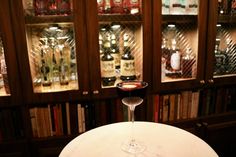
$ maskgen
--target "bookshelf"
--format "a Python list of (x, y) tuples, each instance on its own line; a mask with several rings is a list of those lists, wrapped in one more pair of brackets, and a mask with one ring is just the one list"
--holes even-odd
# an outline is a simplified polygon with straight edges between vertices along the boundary
[[(36, 156), (40, 157), (51, 156), (57, 156), (65, 145), (78, 135), (97, 127), (116, 122), (127, 121), (129, 116), (127, 110), (118, 97), (115, 86), (104, 88), (101, 84), (99, 45), (99, 26), (109, 25), (114, 22), (120, 23), (127, 28), (131, 28), (136, 36), (135, 42), (139, 44), (139, 51), (143, 54), (137, 57), (139, 78), (149, 83), (148, 95), (143, 104), (135, 109), (136, 120), (164, 123), (180, 127), (193, 133), (212, 145), (221, 156), (235, 149), (235, 122), (236, 114), (235, 73), (219, 76), (214, 76), (214, 52), (216, 33), (216, 26), (218, 22), (225, 26), (230, 23), (229, 32), (235, 35), (235, 16), (217, 15), (217, 0), (199, 0), (199, 15), (161, 15), (161, 1), (142, 0), (142, 14), (135, 15), (125, 14), (98, 14), (96, 0), (71, 0), (74, 8), (72, 14), (67, 16), (55, 15), (39, 16), (25, 15), (24, 0), (2, 0), (0, 8), (0, 34), (3, 42), (9, 82), (10, 94), (6, 94), (2, 87), (0, 99), (0, 156)], [(79, 84), (76, 89), (58, 88), (60, 90), (42, 90), (33, 85), (34, 81), (29, 56), (28, 38), (25, 34), (30, 34), (28, 27), (44, 26), (49, 23), (73, 26), (75, 43), (78, 79), (72, 83)], [(186, 77), (175, 79), (167, 77), (162, 81), (161, 60), (161, 40), (163, 28), (170, 23), (175, 23), (177, 27), (182, 27), (180, 33), (186, 35), (186, 39), (196, 52), (196, 67), (193, 78)]]

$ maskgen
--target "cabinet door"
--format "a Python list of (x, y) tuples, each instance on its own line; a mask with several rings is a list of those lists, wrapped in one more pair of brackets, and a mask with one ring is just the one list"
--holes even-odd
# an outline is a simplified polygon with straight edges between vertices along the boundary
[(223, 0), (221, 1), (214, 0), (210, 2), (209, 10), (208, 33), (208, 44), (207, 51), (208, 51), (206, 81), (207, 79), (209, 83), (217, 85), (227, 85), (235, 84), (236, 68), (236, 37), (236, 16), (235, 18), (236, 12), (236, 6), (235, 8), (236, 2), (234, 1)]
[(205, 46), (206, 32), (207, 12), (207, 8), (208, 2), (205, 0), (185, 0), (181, 1), (169, 0), (163, 0), (161, 1), (154, 1), (153, 24), (154, 33), (153, 38), (154, 44), (154, 62), (153, 71), (154, 77), (153, 79), (155, 84), (154, 85), (155, 90), (160, 91), (164, 91), (180, 89), (196, 88), (201, 86), (201, 82), (204, 83), (203, 79), (204, 75)]
[(20, 99), (19, 84), (19, 73), (17, 67), (16, 54), (14, 42), (15, 42), (13, 38), (10, 16), (10, 8), (9, 3), (7, 0), (3, 0), (2, 2), (1, 0), (0, 11), (0, 62), (0, 106), (5, 105), (7, 106), (15, 104), (20, 104), (19, 97)]
[(90, 72), (91, 79), (90, 80), (92, 87), (91, 87), (94, 97), (107, 97), (116, 95), (116, 84), (125, 80), (143, 80), (150, 83), (152, 50), (151, 47), (151, 1), (149, 0), (97, 0), (86, 1), (87, 19), (88, 45)]
[(27, 102), (47, 102), (55, 100), (60, 101), (67, 100), (72, 100), (72, 101), (81, 97), (86, 98), (88, 95), (89, 84), (88, 86), (88, 74), (86, 50), (86, 39), (84, 21), (84, 5), (82, 0), (75, 1), (71, 0), (60, 0), (62, 1), (54, 0), (12, 0), (11, 3), (15, 36), (17, 43), (18, 59), (21, 72), (22, 81)]

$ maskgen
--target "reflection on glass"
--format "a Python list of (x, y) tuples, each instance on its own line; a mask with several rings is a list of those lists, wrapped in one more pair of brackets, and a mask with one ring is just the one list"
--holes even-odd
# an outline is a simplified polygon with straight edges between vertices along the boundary
[(45, 25), (29, 25), (27, 28), (27, 39), (29, 51), (29, 55), (31, 74), (34, 88), (34, 92), (38, 93), (45, 92), (52, 92), (68, 90), (76, 90), (78, 89), (76, 56), (75, 51), (75, 47), (73, 27), (71, 24), (49, 24)]
[(236, 47), (234, 35), (233, 35), (236, 30), (235, 31), (234, 25), (229, 24), (225, 23), (226, 24), (221, 23), (223, 24), (218, 24), (216, 25), (217, 29), (217, 33), (216, 37), (214, 55), (215, 53), (215, 62), (214, 75), (215, 77), (225, 75), (229, 75), (236, 74), (236, 51)]
[(5, 59), (4, 50), (3, 43), (1, 37), (0, 38), (0, 96), (5, 95), (9, 95), (10, 93), (9, 85), (8, 81), (7, 70)]
[[(196, 59), (197, 61), (196, 54), (196, 45), (194, 45), (194, 43), (189, 42), (187, 36), (191, 36), (187, 34), (189, 33), (187, 32), (192, 33), (191, 27), (189, 31), (188, 29), (190, 28), (184, 28), (180, 25), (172, 24), (168, 24), (163, 26), (165, 27), (164, 28), (162, 34), (162, 57), (161, 62), (162, 66), (161, 67), (162, 73), (161, 77), (163, 82), (176, 80), (197, 78), (196, 77), (196, 69), (197, 64)], [(193, 35), (192, 38), (194, 37)]]

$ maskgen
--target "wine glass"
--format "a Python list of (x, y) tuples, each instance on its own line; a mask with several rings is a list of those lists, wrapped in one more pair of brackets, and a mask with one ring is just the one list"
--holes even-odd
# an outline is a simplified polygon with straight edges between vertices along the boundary
[(136, 140), (135, 139), (133, 136), (134, 116), (135, 107), (141, 104), (146, 94), (146, 89), (148, 85), (148, 83), (141, 81), (125, 81), (117, 84), (118, 93), (121, 98), (122, 103), (127, 106), (129, 107), (129, 111), (130, 111), (132, 126), (131, 131), (132, 132), (130, 140), (124, 142), (121, 147), (123, 151), (134, 154), (140, 153), (144, 151), (146, 147), (145, 145), (144, 145), (140, 142)]

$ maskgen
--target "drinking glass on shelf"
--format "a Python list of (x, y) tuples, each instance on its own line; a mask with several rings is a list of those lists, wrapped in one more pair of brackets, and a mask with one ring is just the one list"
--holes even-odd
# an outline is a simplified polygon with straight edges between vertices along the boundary
[(133, 134), (134, 128), (133, 130), (134, 122), (134, 115), (135, 107), (141, 104), (146, 94), (146, 90), (148, 85), (148, 83), (141, 81), (125, 81), (117, 84), (117, 87), (118, 93), (121, 98), (122, 103), (127, 106), (129, 107), (129, 111), (130, 111), (132, 125), (131, 132), (132, 132), (131, 137), (129, 140), (124, 142), (121, 147), (123, 151), (130, 153), (135, 154), (143, 152), (146, 148), (146, 146), (140, 142), (136, 140), (133, 136)]

